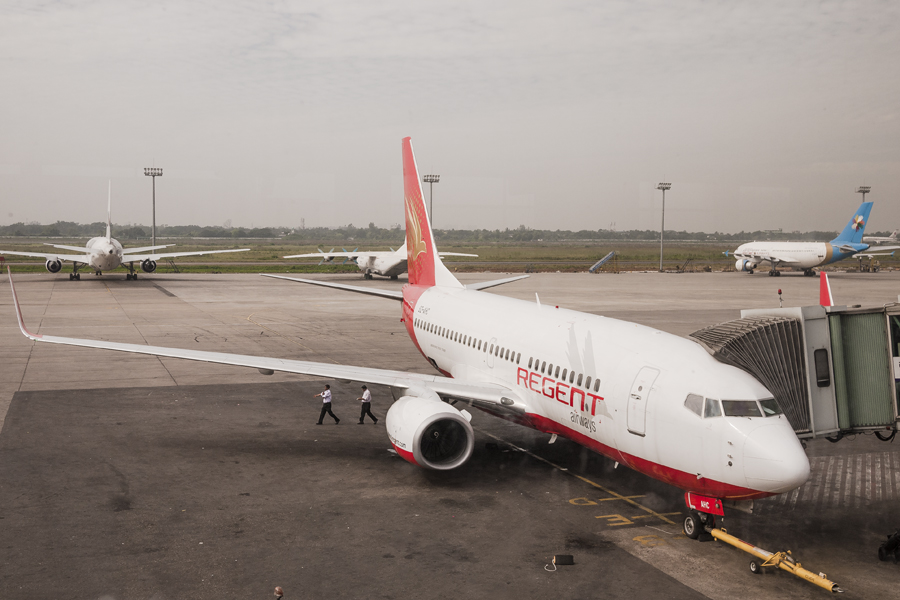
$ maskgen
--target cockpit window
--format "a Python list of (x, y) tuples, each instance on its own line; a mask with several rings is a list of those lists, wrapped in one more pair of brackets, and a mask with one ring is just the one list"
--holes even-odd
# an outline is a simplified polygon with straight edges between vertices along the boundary
[(762, 415), (758, 404), (753, 400), (722, 400), (723, 409), (726, 416), (737, 417), (761, 417)]
[(775, 398), (768, 399), (760, 400), (760, 404), (762, 408), (765, 417), (776, 416), (783, 413)]
[(705, 403), (705, 418), (716, 417), (723, 415), (718, 400), (710, 398), (706, 398)]
[(703, 404), (703, 397), (695, 394), (689, 394), (685, 401), (684, 406), (699, 416), (701, 415)]

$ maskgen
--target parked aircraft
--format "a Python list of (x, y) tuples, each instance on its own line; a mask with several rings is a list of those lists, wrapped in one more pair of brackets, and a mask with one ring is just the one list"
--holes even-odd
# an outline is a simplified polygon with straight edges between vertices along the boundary
[(32, 340), (258, 368), (264, 375), (279, 371), (390, 386), (395, 399), (385, 419), (388, 438), (399, 455), (412, 464), (435, 470), (456, 469), (473, 454), (474, 435), (466, 405), (551, 435), (565, 437), (644, 474), (685, 490), (690, 511), (684, 530), (693, 538), (723, 514), (722, 501), (760, 498), (793, 490), (806, 481), (810, 468), (805, 452), (772, 394), (750, 374), (717, 361), (694, 341), (633, 323), (482, 292), (486, 288), (523, 278), (517, 277), (463, 286), (441, 262), (432, 236), (410, 138), (402, 141), (409, 282), (400, 292), (273, 275), (269, 277), (378, 296), (399, 302), (403, 321), (414, 346), (441, 375), (71, 338), (29, 333), (24, 324), (20, 306), (12, 290), (21, 331)]
[(18, 256), (37, 257), (45, 259), (45, 267), (51, 274), (61, 271), (63, 261), (73, 263), (73, 272), (69, 274), (69, 280), (80, 280), (79, 268), (92, 269), (96, 275), (102, 275), (104, 271), (110, 271), (124, 265), (129, 271), (126, 275), (126, 279), (135, 280), (139, 277), (134, 264), (139, 264), (142, 271), (149, 273), (156, 271), (158, 260), (179, 257), (211, 254), (250, 251), (247, 249), (236, 249), (205, 251), (159, 253), (154, 251), (173, 246), (173, 244), (133, 248), (124, 248), (119, 241), (111, 237), (111, 205), (108, 200), (108, 216), (105, 236), (91, 238), (84, 247), (50, 244), (45, 245), (80, 254), (38, 253), (0, 250), (0, 254), (6, 254)]
[[(323, 252), (284, 256), (284, 258), (321, 258), (320, 264), (332, 262), (336, 258), (344, 258), (355, 262), (364, 273), (364, 279), (372, 279), (374, 275), (380, 275), (396, 280), (400, 274), (407, 272), (407, 254), (406, 241), (397, 251), (392, 251), (349, 252), (345, 251), (339, 252)], [(471, 254), (447, 252), (440, 252), (440, 256), (456, 256), (477, 257), (477, 254)]]
[[(812, 269), (848, 258), (868, 249), (869, 245), (862, 242), (864, 230), (872, 207), (873, 202), (863, 202), (839, 236), (827, 243), (819, 242), (754, 242), (741, 245), (732, 253), (737, 259), (735, 266), (737, 271), (744, 271), (751, 274), (764, 263), (771, 265), (770, 276), (781, 275), (777, 268), (782, 265), (795, 270), (802, 270), (805, 276), (812, 276), (816, 273)], [(879, 251), (893, 250), (900, 247), (879, 247)]]
[(876, 244), (889, 243), (896, 243), (900, 242), (897, 237), (899, 230), (894, 230), (890, 235), (886, 237), (878, 236), (864, 236), (861, 240), (865, 243), (872, 243)]

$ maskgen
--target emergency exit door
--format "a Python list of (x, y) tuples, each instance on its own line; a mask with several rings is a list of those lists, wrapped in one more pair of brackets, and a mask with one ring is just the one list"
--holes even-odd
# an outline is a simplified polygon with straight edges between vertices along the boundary
[(636, 377), (632, 386), (628, 400), (627, 423), (627, 428), (629, 432), (641, 436), (645, 436), (647, 404), (649, 400), (651, 388), (656, 379), (659, 374), (659, 370), (649, 367), (643, 367)]

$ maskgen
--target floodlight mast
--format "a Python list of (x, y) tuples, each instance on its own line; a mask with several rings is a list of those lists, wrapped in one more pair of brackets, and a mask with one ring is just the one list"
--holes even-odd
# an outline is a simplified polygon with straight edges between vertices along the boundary
[(428, 174), (423, 176), (423, 182), (429, 183), (430, 192), (429, 205), (429, 219), (432, 229), (434, 229), (433, 210), (433, 183), (439, 183), (440, 175), (434, 174)]
[(662, 216), (660, 236), (660, 253), (659, 272), (663, 272), (663, 251), (664, 229), (665, 197), (665, 192), (671, 188), (671, 183), (658, 183), (657, 189), (662, 190)]
[(871, 191), (871, 186), (861, 186), (857, 189), (857, 193), (863, 194), (862, 195), (862, 201), (865, 202), (865, 195)]
[(152, 212), (152, 246), (156, 246), (155, 202), (155, 177), (163, 175), (163, 168), (145, 168), (144, 171), (145, 176), (151, 176), (153, 181)]

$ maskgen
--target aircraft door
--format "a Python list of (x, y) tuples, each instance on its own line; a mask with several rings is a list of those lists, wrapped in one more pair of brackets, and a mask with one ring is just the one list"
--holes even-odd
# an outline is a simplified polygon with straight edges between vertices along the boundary
[(489, 368), (493, 368), (494, 358), (493, 352), (496, 348), (497, 339), (492, 337), (488, 343), (488, 350), (485, 354), (486, 363)]
[(645, 436), (645, 431), (647, 404), (649, 400), (651, 387), (659, 374), (659, 370), (649, 367), (643, 367), (638, 374), (633, 383), (628, 400), (627, 423), (627, 428), (629, 432), (641, 436)]

